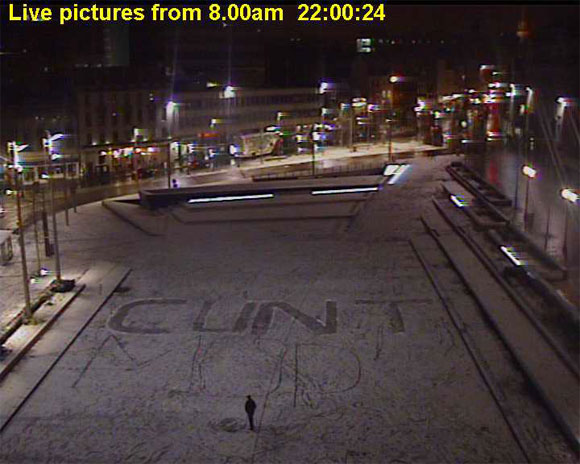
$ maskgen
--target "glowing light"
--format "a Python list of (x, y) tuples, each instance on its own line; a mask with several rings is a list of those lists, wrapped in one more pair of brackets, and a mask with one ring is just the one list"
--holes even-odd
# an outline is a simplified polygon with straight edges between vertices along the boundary
[(575, 100), (573, 98), (565, 97), (558, 97), (556, 101), (559, 104), (565, 107), (568, 106), (572, 106), (575, 104)]
[(516, 255), (516, 252), (513, 247), (500, 246), (501, 251), (517, 266), (521, 266), (525, 264), (524, 262), (519, 259)]
[(176, 107), (177, 106), (175, 102), (171, 101), (169, 101), (166, 105), (166, 109), (168, 113), (173, 113)]
[(326, 93), (328, 91), (333, 89), (333, 84), (328, 82), (322, 82), (320, 85), (319, 89), (319, 93), (322, 94)]
[(403, 165), (396, 173), (396, 174), (392, 176), (390, 180), (388, 182), (389, 185), (394, 185), (403, 174), (410, 166), (408, 165)]
[(12, 147), (15, 153), (19, 153), (19, 152), (24, 150), (25, 149), (29, 146), (28, 144), (24, 144), (20, 145), (16, 142), (9, 142), (9, 143)]
[(380, 187), (376, 186), (372, 187), (348, 188), (338, 189), (318, 190), (314, 190), (310, 193), (313, 195), (338, 194), (349, 193), (360, 193), (378, 191)]
[(401, 82), (403, 77), (394, 75), (389, 77), (389, 82), (395, 84), (393, 83)]
[(394, 175), (405, 170), (408, 166), (407, 164), (390, 164), (385, 167), (385, 168), (383, 172), (383, 176), (389, 176)]
[(223, 98), (227, 99), (234, 98), (236, 94), (236, 88), (230, 85), (229, 85), (225, 87), (223, 94)]
[(452, 201), (457, 207), (462, 208), (466, 206), (468, 206), (468, 204), (466, 200), (459, 196), (454, 195), (450, 195), (450, 201)]
[(49, 143), (53, 142), (60, 139), (64, 138), (66, 136), (62, 133), (56, 133), (49, 137), (48, 142), (49, 140)]
[(537, 174), (537, 171), (531, 167), (529, 166), (523, 166), (522, 171), (523, 174), (530, 178), (535, 178)]
[(579, 195), (572, 190), (570, 189), (563, 189), (561, 192), (561, 196), (572, 203), (576, 203), (579, 197)]
[(352, 101), (352, 106), (355, 108), (361, 108), (366, 106), (367, 105), (367, 101), (366, 98), (353, 98)]
[(274, 194), (268, 194), (243, 195), (235, 196), (224, 196), (220, 197), (200, 198), (193, 199), (187, 200), (189, 204), (201, 203), (220, 202), (246, 200), (265, 199), (274, 198)]
[(399, 165), (387, 165), (384, 170), (383, 172), (383, 176), (390, 176), (394, 174), (398, 171), (399, 167)]

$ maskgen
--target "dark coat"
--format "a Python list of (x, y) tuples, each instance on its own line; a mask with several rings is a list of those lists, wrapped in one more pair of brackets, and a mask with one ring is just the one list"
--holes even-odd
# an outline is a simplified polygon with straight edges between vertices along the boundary
[(256, 404), (253, 400), (252, 398), (248, 398), (245, 404), (245, 410), (247, 414), (252, 415), (253, 415), (256, 409)]

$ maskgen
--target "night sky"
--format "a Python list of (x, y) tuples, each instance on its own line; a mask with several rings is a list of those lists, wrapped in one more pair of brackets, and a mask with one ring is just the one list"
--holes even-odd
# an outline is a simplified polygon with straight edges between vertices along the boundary
[[(549, 68), (562, 79), (556, 84), (569, 94), (577, 95), (578, 70), (579, 6), (572, 4), (550, 4), (527, 6), (517, 4), (505, 5), (442, 5), (422, 4), (393, 5), (386, 3), (387, 18), (384, 22), (366, 23), (300, 23), (296, 21), (296, 5), (286, 6), (285, 20), (280, 23), (235, 23), (231, 33), (235, 43), (258, 41), (264, 46), (268, 80), (263, 84), (270, 86), (291, 85), (313, 85), (321, 76), (303, 74), (303, 68), (311, 69), (323, 60), (325, 65), (320, 66), (331, 78), (346, 79), (350, 68), (348, 64), (356, 58), (354, 41), (359, 37), (447, 40), (447, 45), (438, 49), (418, 48), (403, 51), (428, 68), (439, 57), (457, 65), (471, 57), (486, 63), (509, 62), (517, 47), (517, 25), (524, 12), (530, 25), (534, 52), (532, 56), (533, 66), (542, 69), (540, 78), (550, 85)], [(1, 44), (2, 86), (4, 99), (32, 92), (41, 85), (39, 73), (46, 67), (65, 74), (86, 56), (100, 52), (102, 23), (80, 23), (62, 26), (55, 23), (8, 23), (4, 13), (2, 19)], [(172, 40), (184, 45), (188, 42), (203, 42), (205, 30), (218, 35), (225, 35), (221, 24), (185, 23), (140, 23), (129, 24), (130, 38), (131, 66), (161, 63), (171, 54)], [(288, 43), (292, 38), (299, 38), (300, 42)], [(380, 56), (377, 60), (388, 60), (390, 56)], [(118, 6), (123, 2), (107, 2)], [(464, 63), (468, 67), (474, 67), (474, 63)], [(131, 6), (145, 6), (135, 3)]]

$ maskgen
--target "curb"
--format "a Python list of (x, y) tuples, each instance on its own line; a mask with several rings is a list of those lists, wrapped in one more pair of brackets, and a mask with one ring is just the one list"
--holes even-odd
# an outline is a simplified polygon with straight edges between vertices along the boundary
[[(48, 319), (30, 331), (29, 337), (22, 346), (18, 347), (0, 362), (0, 382), (4, 379), (22, 358), (37, 342), (55, 322), (58, 318), (84, 289), (85, 285), (83, 284), (75, 287), (73, 291), (69, 292), (61, 302), (59, 307), (50, 315)], [(37, 310), (36, 315), (43, 310), (47, 310), (46, 303)], [(22, 326), (14, 332), (17, 333), (19, 329), (23, 331)], [(8, 342), (11, 340), (8, 337)]]
[(122, 220), (139, 230), (147, 235), (152, 237), (156, 237), (163, 236), (163, 234), (155, 233), (148, 230), (137, 222), (124, 215), (109, 204), (115, 200), (102, 200), (101, 205), (106, 209)]

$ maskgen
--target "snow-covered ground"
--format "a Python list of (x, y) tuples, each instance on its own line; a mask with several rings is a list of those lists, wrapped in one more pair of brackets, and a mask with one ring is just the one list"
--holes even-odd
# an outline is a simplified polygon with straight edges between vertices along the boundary
[[(0, 436), (0, 462), (42, 462), (335, 463), (521, 462), (525, 459), (410, 245), (409, 238), (425, 234), (418, 218), (445, 175), (443, 167), (455, 157), (417, 158), (408, 173), (367, 200), (358, 215), (350, 218), (181, 224), (167, 215), (165, 236), (149, 237), (96, 204), (81, 207), (68, 228), (61, 227), (64, 276), (77, 278), (99, 259), (130, 265), (132, 272)], [(245, 397), (249, 394), (257, 401), (256, 432), (249, 431), (244, 410)], [(298, 213), (301, 205), (287, 205)]]

